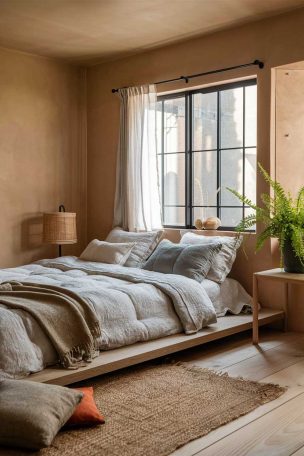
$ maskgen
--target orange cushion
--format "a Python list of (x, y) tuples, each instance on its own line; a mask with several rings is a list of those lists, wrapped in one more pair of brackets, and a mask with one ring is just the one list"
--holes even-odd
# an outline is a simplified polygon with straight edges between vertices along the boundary
[(74, 412), (66, 424), (68, 426), (87, 426), (97, 424), (101, 424), (105, 423), (105, 419), (100, 413), (98, 409), (94, 400), (93, 391), (93, 387), (83, 387), (79, 388), (75, 388), (75, 390), (82, 391), (84, 395), (80, 403), (76, 408)]

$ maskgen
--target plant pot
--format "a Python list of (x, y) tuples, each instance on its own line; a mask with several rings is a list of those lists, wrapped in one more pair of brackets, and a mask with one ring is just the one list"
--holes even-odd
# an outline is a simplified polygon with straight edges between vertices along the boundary
[(285, 272), (294, 273), (304, 273), (304, 266), (299, 259), (295, 254), (290, 240), (286, 240), (285, 244), (284, 245), (283, 252), (284, 270)]

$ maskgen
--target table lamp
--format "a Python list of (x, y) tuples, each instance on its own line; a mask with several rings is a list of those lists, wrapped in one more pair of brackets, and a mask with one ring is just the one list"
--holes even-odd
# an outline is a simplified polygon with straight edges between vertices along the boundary
[(60, 204), (58, 212), (46, 213), (43, 214), (43, 242), (50, 244), (55, 244), (59, 245), (59, 256), (63, 255), (62, 254), (62, 245), (67, 244), (72, 244), (77, 243), (76, 220), (76, 213), (66, 212), (64, 206)]

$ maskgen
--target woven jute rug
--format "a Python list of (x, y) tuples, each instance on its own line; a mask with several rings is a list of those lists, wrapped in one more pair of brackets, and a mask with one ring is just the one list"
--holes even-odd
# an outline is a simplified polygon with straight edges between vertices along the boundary
[(171, 365), (151, 365), (130, 369), (117, 374), (110, 374), (81, 384), (93, 385), (96, 403), (106, 418), (106, 424), (93, 428), (60, 432), (49, 449), (27, 454), (45, 456), (166, 456), (177, 448), (192, 440), (205, 435), (212, 430), (241, 416), (261, 405), (279, 397), (286, 390), (276, 385), (253, 382), (218, 374), (206, 369), (177, 364)]

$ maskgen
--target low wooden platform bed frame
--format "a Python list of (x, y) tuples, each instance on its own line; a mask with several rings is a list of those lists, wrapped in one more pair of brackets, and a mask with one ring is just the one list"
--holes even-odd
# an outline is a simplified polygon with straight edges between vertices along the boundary
[[(178, 334), (146, 342), (138, 343), (124, 347), (103, 352), (88, 365), (76, 370), (70, 370), (53, 367), (47, 368), (40, 372), (31, 375), (27, 378), (32, 381), (62, 385), (66, 385), (114, 371), (123, 368), (171, 354), (180, 351), (216, 340), (251, 329), (253, 318), (251, 314), (241, 314), (236, 316), (231, 315), (219, 318), (217, 323), (203, 329), (196, 334), (192, 335)], [(236, 279), (251, 293), (252, 289), (252, 274), (256, 267), (255, 263), (256, 259), (254, 253), (255, 235), (246, 235), (246, 256), (243, 251), (239, 252), (230, 276)], [(284, 310), (265, 308), (261, 307), (258, 316), (259, 327), (265, 325), (284, 320)], [(179, 230), (168, 230), (165, 236), (173, 241), (179, 241)], [(235, 235), (230, 232), (204, 231), (203, 235)]]
[[(132, 345), (103, 352), (89, 364), (85, 367), (74, 370), (68, 370), (61, 368), (47, 368), (40, 372), (30, 375), (28, 379), (34, 381), (62, 385), (66, 385), (110, 372), (180, 351), (189, 348), (200, 345), (238, 333), (252, 328), (252, 315), (241, 314), (236, 316), (228, 316), (219, 318), (217, 323), (200, 331), (196, 334), (192, 335), (178, 334), (146, 342), (138, 343)], [(284, 319), (284, 312), (271, 309), (262, 309), (259, 313), (259, 326), (268, 324)]]

